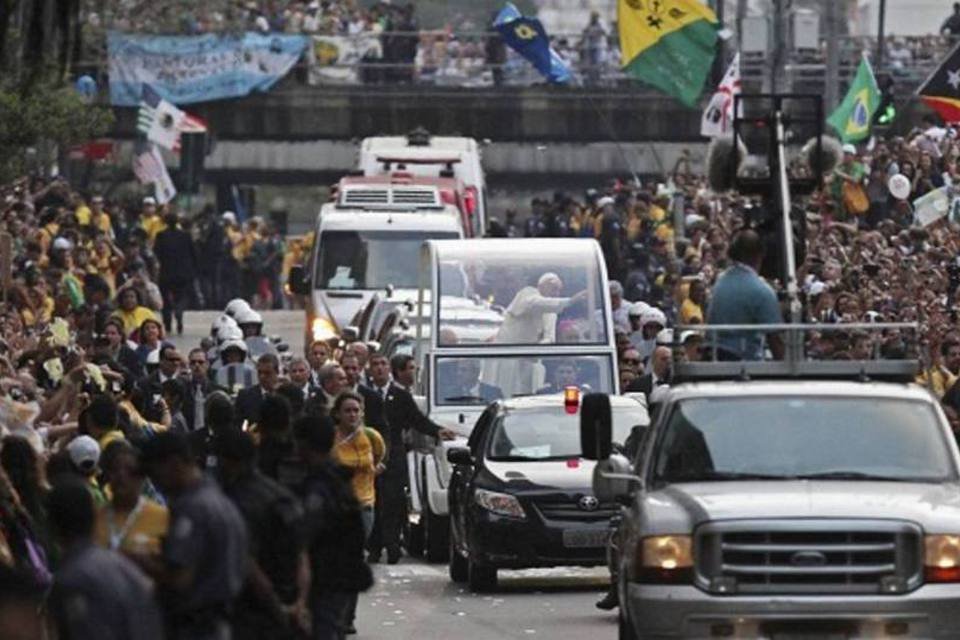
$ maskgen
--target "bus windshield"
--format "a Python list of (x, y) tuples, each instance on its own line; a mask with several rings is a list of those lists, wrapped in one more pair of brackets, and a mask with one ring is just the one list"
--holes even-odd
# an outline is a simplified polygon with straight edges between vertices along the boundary
[(438, 249), (438, 273), (440, 300), (438, 345), (452, 348), (460, 344), (454, 331), (443, 330), (457, 323), (462, 304), (451, 304), (465, 298), (483, 300), (492, 309), (502, 314), (502, 320), (495, 334), (485, 343), (495, 347), (546, 344), (606, 344), (608, 340), (602, 273), (594, 243), (583, 241), (537, 243), (521, 251), (515, 241), (485, 241), (481, 243), (448, 243)]
[(485, 405), (496, 400), (526, 395), (539, 395), (562, 392), (566, 386), (577, 386), (584, 392), (614, 393), (613, 364), (611, 356), (537, 356), (531, 355), (509, 356), (438, 357), (436, 361), (436, 405)]
[(422, 231), (401, 232), (387, 231), (324, 231), (319, 238), (320, 245), (314, 281), (319, 289), (380, 289), (392, 284), (396, 288), (417, 289), (421, 245), (427, 239), (458, 239), (458, 234), (450, 232)]

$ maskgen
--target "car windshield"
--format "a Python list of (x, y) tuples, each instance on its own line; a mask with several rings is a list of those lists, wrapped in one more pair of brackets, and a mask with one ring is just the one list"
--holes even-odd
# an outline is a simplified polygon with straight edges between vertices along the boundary
[(748, 479), (847, 479), (943, 482), (956, 476), (936, 412), (926, 403), (918, 401), (855, 397), (788, 397), (697, 398), (682, 400), (673, 411), (659, 446), (655, 473), (658, 480), (664, 482), (685, 482)]
[(560, 241), (521, 246), (515, 241), (486, 241), (482, 243), (450, 243), (437, 249), (440, 298), (438, 343), (441, 347), (462, 345), (455, 330), (443, 333), (443, 328), (455, 325), (463, 311), (462, 299), (483, 300), (493, 310), (502, 315), (502, 322), (487, 344), (491, 346), (550, 344), (604, 344), (608, 340), (600, 261), (593, 242)]
[(578, 386), (584, 391), (613, 393), (613, 364), (610, 356), (488, 356), (452, 357), (437, 357), (435, 381), (436, 405), (486, 405), (496, 400), (525, 395), (538, 395), (561, 392), (565, 386)]
[[(495, 426), (489, 441), (487, 458), (492, 461), (567, 459), (582, 456), (579, 427), (580, 414), (568, 414), (559, 406), (555, 408), (542, 407), (508, 411)], [(639, 404), (635, 407), (612, 407), (613, 441), (618, 444), (624, 444), (634, 426), (645, 426), (650, 423), (646, 410)]]
[(459, 237), (457, 233), (445, 233), (432, 231), (414, 232), (371, 231), (326, 231), (321, 234), (315, 281), (319, 289), (380, 289), (392, 284), (395, 288), (417, 289), (421, 246), (426, 239), (451, 239)]

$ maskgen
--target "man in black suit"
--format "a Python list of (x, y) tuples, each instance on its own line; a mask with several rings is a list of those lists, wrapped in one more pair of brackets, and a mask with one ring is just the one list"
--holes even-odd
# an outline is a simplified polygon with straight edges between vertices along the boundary
[[(432, 437), (448, 440), (455, 438), (456, 433), (433, 422), (419, 410), (410, 390), (416, 380), (416, 363), (413, 357), (408, 355), (397, 355), (392, 359), (388, 370), (385, 357), (379, 355), (371, 357), (370, 372), (373, 384), (372, 391), (383, 398), (383, 436), (387, 446), (386, 470), (377, 479), (377, 512), (375, 528), (370, 540), (370, 559), (377, 562), (382, 549), (386, 549), (389, 563), (396, 563), (400, 557), (400, 536), (406, 512), (406, 499), (405, 490), (408, 479), (406, 451), (404, 443), (404, 433), (411, 429)], [(394, 381), (389, 379), (391, 369)]]
[(245, 421), (252, 425), (260, 422), (260, 411), (264, 397), (274, 391), (279, 381), (279, 360), (275, 354), (263, 354), (257, 362), (258, 385), (246, 388), (238, 393), (235, 404), (237, 424), (241, 424)]
[(190, 351), (188, 355), (188, 364), (190, 372), (190, 377), (184, 380), (186, 392), (182, 409), (190, 431), (194, 431), (205, 427), (205, 405), (207, 396), (214, 391), (221, 389), (211, 381), (208, 376), (209, 366), (205, 351), (198, 347)]
[[(364, 424), (374, 428), (386, 439), (389, 435), (387, 427), (385, 411), (385, 404), (390, 386), (390, 371), (388, 359), (383, 354), (374, 354), (369, 360), (370, 377), (367, 384), (357, 384), (357, 392), (364, 398)], [(376, 375), (372, 372), (376, 368)]]
[(159, 350), (159, 364), (157, 370), (137, 381), (135, 395), (139, 397), (137, 404), (138, 411), (148, 420), (154, 422), (159, 422), (163, 420), (162, 391), (163, 382), (177, 378), (181, 375), (182, 358), (175, 347), (168, 343), (164, 343)]
[(626, 390), (629, 392), (641, 392), (645, 394), (649, 403), (651, 394), (656, 387), (669, 384), (672, 377), (671, 364), (672, 366), (672, 353), (669, 347), (663, 346), (657, 346), (651, 359), (651, 371), (634, 381)]
[(438, 398), (450, 404), (477, 404), (481, 403), (485, 405), (502, 398), (502, 392), (500, 388), (480, 381), (481, 370), (479, 361), (472, 358), (459, 358), (448, 363), (443, 370), (438, 372)]
[(159, 284), (163, 297), (164, 303), (162, 312), (165, 330), (169, 334), (172, 329), (172, 322), (175, 317), (178, 334), (183, 334), (183, 313), (192, 296), (192, 288), (196, 278), (196, 257), (192, 237), (179, 226), (178, 216), (174, 213), (168, 213), (164, 219), (167, 227), (156, 236), (153, 250), (160, 265)]
[(304, 403), (319, 393), (319, 387), (313, 384), (312, 376), (312, 372), (309, 364), (305, 358), (293, 358), (288, 365), (288, 376), (291, 383), (295, 385), (301, 390)]

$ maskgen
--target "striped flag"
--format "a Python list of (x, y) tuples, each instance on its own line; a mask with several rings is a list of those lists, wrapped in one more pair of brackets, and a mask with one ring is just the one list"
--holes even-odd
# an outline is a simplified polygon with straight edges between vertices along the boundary
[(141, 102), (138, 114), (138, 132), (145, 136), (148, 140), (162, 147), (172, 150), (179, 144), (180, 126), (186, 114), (181, 110), (171, 103), (163, 99), (151, 86), (144, 84), (142, 88)]
[(166, 167), (159, 149), (155, 145), (138, 139), (134, 152), (132, 167), (137, 178), (143, 184), (154, 184), (155, 198), (159, 204), (165, 204), (173, 199), (177, 193)]

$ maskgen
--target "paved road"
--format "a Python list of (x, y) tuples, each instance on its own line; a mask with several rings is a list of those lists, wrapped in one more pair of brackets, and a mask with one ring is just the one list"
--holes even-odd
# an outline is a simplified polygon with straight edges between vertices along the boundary
[(448, 580), (446, 565), (428, 565), (405, 557), (398, 565), (376, 565), (377, 584), (370, 592), (361, 596), (356, 624), (359, 639), (388, 640), (421, 640), (425, 638), (465, 638), (483, 640), (547, 638), (551, 640), (612, 640), (616, 635), (616, 616), (596, 610), (593, 603), (602, 595), (608, 580), (605, 569), (563, 568), (500, 572), (500, 589), (494, 594), (473, 594), (463, 585), (454, 584)]
[[(375, 565), (377, 581), (373, 589), (361, 597), (357, 616), (358, 640), (422, 640), (426, 638), (464, 638), (484, 640), (548, 638), (552, 640), (612, 640), (616, 635), (616, 620), (614, 615), (601, 612), (593, 607), (607, 585), (606, 569), (570, 568), (500, 572), (500, 590), (493, 594), (473, 595), (465, 586), (452, 584), (448, 578), (446, 565), (431, 565), (406, 557), (398, 565)], [(290, 344), (293, 353), (303, 353), (303, 311), (264, 312), (265, 333), (280, 336)], [(185, 315), (185, 335), (171, 338), (178, 348), (185, 351), (197, 345), (209, 332), (210, 325), (217, 314), (213, 312), (192, 312)]]

